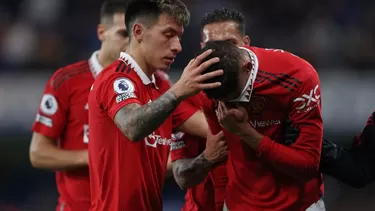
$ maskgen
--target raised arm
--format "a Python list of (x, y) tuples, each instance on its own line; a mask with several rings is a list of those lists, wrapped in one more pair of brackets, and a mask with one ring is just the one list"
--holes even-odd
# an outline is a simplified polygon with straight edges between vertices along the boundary
[(137, 103), (132, 103), (125, 106), (120, 109), (116, 114), (114, 120), (119, 129), (132, 141), (139, 141), (154, 131), (169, 117), (174, 110), (180, 103), (181, 97), (177, 97), (177, 96), (174, 90), (169, 90), (153, 102), (143, 106)]
[[(114, 117), (114, 120), (119, 129), (132, 141), (139, 141), (157, 129), (172, 113), (183, 99), (196, 94), (200, 91), (204, 89), (214, 88), (221, 85), (218, 83), (203, 84), (208, 79), (222, 74), (222, 70), (218, 70), (214, 72), (201, 75), (204, 70), (211, 65), (219, 61), (219, 58), (213, 58), (201, 64), (201, 61), (211, 53), (211, 49), (199, 55), (196, 59), (191, 60), (184, 70), (180, 79), (165, 93), (157, 99), (146, 105), (140, 105), (139, 100), (134, 100), (133, 103), (129, 103), (117, 111)], [(134, 93), (130, 93), (126, 98), (130, 98), (137, 99), (137, 95)]]
[[(208, 174), (215, 165), (216, 164), (226, 159), (227, 155), (227, 147), (226, 142), (224, 138), (223, 132), (213, 135), (209, 132), (207, 137), (205, 150), (201, 154), (194, 158), (189, 158), (186, 156), (181, 156), (181, 152), (187, 149), (172, 149), (173, 168), (173, 172), (175, 179), (177, 183), (182, 189), (186, 189), (199, 184), (206, 178)], [(185, 142), (184, 147), (191, 147), (191, 145), (203, 140), (189, 136), (184, 139)]]

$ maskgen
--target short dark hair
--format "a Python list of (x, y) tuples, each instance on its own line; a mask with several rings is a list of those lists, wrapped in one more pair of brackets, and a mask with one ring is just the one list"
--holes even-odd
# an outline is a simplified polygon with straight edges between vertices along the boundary
[(222, 22), (231, 21), (235, 22), (237, 24), (239, 32), (243, 35), (245, 35), (246, 31), (245, 24), (245, 19), (243, 15), (243, 14), (238, 11), (226, 8), (222, 8), (220, 9), (216, 9), (212, 12), (210, 13), (206, 13), (201, 22), (201, 32), (206, 25), (214, 23), (218, 23)]
[(102, 3), (100, 13), (100, 23), (107, 22), (111, 23), (112, 20), (113, 22), (113, 15), (116, 13), (125, 13), (127, 5), (127, 2), (124, 0), (107, 0)]
[(213, 51), (209, 56), (204, 59), (202, 63), (212, 58), (216, 57), (221, 58), (219, 62), (212, 65), (203, 72), (202, 74), (215, 71), (216, 70), (222, 69), (224, 73), (221, 75), (210, 79), (204, 82), (209, 83), (220, 82), (221, 86), (216, 88), (204, 90), (205, 94), (212, 99), (219, 99), (227, 96), (237, 91), (237, 89), (239, 78), (239, 72), (241, 69), (241, 62), (244, 57), (242, 56), (241, 51), (236, 45), (229, 41), (208, 41), (203, 49), (201, 49), (201, 53), (211, 48)]
[(125, 25), (130, 32), (132, 30), (132, 26), (137, 19), (142, 18), (147, 20), (147, 24), (151, 25), (158, 19), (160, 15), (164, 13), (169, 15), (185, 27), (188, 25), (190, 18), (190, 14), (185, 4), (180, 0), (132, 0), (128, 5), (125, 15)]

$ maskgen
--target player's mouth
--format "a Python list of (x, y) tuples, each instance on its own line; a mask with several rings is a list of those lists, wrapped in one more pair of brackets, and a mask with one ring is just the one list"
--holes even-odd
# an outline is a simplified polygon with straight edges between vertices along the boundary
[(165, 57), (165, 60), (170, 64), (172, 64), (174, 62), (174, 58), (176, 57)]

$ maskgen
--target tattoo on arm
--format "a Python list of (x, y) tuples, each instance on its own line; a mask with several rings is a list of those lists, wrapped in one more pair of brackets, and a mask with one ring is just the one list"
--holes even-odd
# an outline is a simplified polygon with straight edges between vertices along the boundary
[(143, 140), (146, 136), (150, 134), (154, 131), (168, 118), (178, 105), (180, 102), (172, 91), (168, 91), (154, 101), (146, 105), (142, 106), (138, 104), (130, 104), (120, 109), (115, 116), (114, 120), (117, 125), (124, 134), (126, 136), (133, 141), (138, 141)]
[(187, 159), (181, 159), (173, 162), (173, 172), (175, 179), (177, 183), (182, 189), (186, 189), (199, 184), (203, 181), (210, 171), (213, 165), (213, 163), (204, 158), (203, 153), (202, 154), (196, 157), (197, 158)]

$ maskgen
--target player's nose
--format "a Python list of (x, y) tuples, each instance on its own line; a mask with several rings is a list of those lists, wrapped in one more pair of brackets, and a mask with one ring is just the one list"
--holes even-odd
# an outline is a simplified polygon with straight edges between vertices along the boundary
[(180, 42), (179, 38), (176, 38), (172, 43), (172, 47), (171, 45), (172, 49), (171, 50), (175, 53), (180, 53), (182, 50), (182, 46)]

